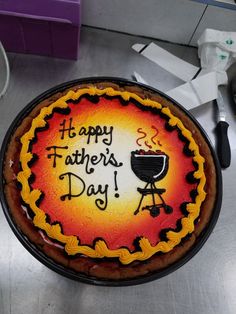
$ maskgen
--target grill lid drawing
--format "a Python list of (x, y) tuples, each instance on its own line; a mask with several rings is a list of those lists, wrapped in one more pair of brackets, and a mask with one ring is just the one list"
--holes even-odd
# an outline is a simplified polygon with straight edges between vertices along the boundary
[[(169, 161), (169, 157), (164, 153), (160, 151), (150, 151), (146, 152), (142, 150), (131, 151), (131, 167), (133, 171), (138, 178), (146, 183), (145, 188), (137, 188), (137, 190), (141, 195), (140, 201), (137, 209), (135, 210), (134, 215), (136, 215), (142, 210), (149, 210), (151, 217), (157, 217), (160, 213), (160, 209), (163, 208), (166, 214), (171, 214), (173, 210), (172, 207), (166, 204), (162, 195), (167, 190), (162, 188), (157, 188), (155, 183), (165, 177), (168, 171)], [(142, 207), (142, 202), (145, 196), (152, 195), (152, 204)], [(155, 195), (157, 194), (160, 200), (160, 203), (156, 204)]]

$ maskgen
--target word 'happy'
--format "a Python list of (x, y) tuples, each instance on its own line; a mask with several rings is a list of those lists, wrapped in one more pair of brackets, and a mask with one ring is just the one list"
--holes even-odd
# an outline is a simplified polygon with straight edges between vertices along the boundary
[(110, 146), (112, 142), (112, 138), (113, 128), (111, 125), (110, 127), (104, 126), (98, 126), (100, 125), (94, 126), (90, 126), (86, 127), (82, 126), (79, 130), (77, 134), (75, 131), (75, 128), (72, 123), (73, 123), (73, 119), (71, 118), (70, 117), (68, 128), (66, 125), (66, 119), (64, 119), (60, 125), (62, 128), (58, 129), (61, 134), (61, 140), (63, 140), (68, 136), (69, 138), (73, 138), (76, 136), (86, 136), (87, 138), (87, 144), (90, 144), (93, 137), (95, 143), (98, 143), (99, 139), (100, 138), (105, 136), (106, 137), (102, 139), (102, 142), (106, 145)]

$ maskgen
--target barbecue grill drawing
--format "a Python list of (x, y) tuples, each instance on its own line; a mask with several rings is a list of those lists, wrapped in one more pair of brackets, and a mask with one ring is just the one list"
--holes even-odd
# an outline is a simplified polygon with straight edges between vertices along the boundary
[[(150, 151), (148, 152), (141, 150), (131, 152), (131, 167), (133, 171), (138, 178), (146, 183), (145, 188), (137, 188), (137, 190), (141, 195), (140, 201), (137, 208), (133, 214), (136, 215), (142, 210), (149, 210), (151, 217), (157, 217), (160, 213), (160, 209), (163, 208), (166, 214), (171, 214), (173, 210), (172, 207), (166, 204), (162, 195), (166, 190), (162, 188), (157, 188), (155, 183), (165, 177), (166, 173), (167, 174), (169, 162), (169, 157), (164, 153), (159, 151), (157, 152)], [(142, 203), (145, 196), (152, 195), (152, 204), (142, 207)], [(160, 199), (160, 203), (156, 204), (155, 197), (156, 193)]]

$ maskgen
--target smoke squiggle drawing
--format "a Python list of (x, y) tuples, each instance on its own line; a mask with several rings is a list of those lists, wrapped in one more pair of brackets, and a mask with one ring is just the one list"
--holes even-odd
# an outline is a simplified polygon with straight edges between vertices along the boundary
[(156, 132), (151, 138), (151, 142), (152, 140), (153, 144), (157, 144), (158, 143), (154, 141), (155, 137), (157, 137), (157, 136), (159, 133), (158, 129), (154, 126), (152, 124), (151, 128), (155, 130)]
[(140, 140), (145, 138), (147, 135), (147, 133), (143, 131), (142, 132), (142, 128), (138, 128), (137, 131), (139, 133), (143, 134), (143, 136), (139, 137), (136, 141), (136, 143), (140, 146), (141, 146), (143, 145), (139, 143)]
[[(145, 145), (148, 149), (152, 149), (153, 146), (151, 144), (149, 140), (150, 139), (146, 139), (148, 136), (146, 132), (141, 128), (138, 128), (137, 131), (141, 136), (136, 140), (136, 143), (140, 146)], [(151, 137), (151, 142), (155, 145), (157, 145), (162, 146), (161, 141), (157, 139), (159, 132), (159, 130), (153, 125), (150, 127), (155, 130), (155, 134)], [(145, 139), (147, 140), (143, 141), (141, 141)]]

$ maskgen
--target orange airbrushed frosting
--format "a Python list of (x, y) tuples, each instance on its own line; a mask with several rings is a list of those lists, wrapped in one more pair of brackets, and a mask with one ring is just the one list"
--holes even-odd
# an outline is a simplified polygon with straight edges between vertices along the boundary
[[(22, 184), (22, 199), (29, 204), (35, 214), (34, 221), (35, 225), (46, 232), (48, 236), (64, 244), (68, 254), (73, 254), (81, 253), (91, 257), (118, 257), (122, 263), (126, 264), (136, 260), (145, 260), (157, 252), (168, 252), (181, 241), (181, 239), (194, 229), (194, 220), (198, 217), (201, 205), (205, 197), (204, 187), (205, 179), (203, 164), (205, 160), (200, 156), (198, 148), (192, 137), (191, 132), (185, 128), (181, 121), (172, 115), (168, 108), (164, 108), (156, 102), (149, 100), (144, 100), (132, 93), (116, 91), (110, 88), (102, 90), (91, 88), (71, 92), (54, 103), (47, 108), (43, 108), (40, 113), (33, 121), (31, 129), (21, 138), (22, 146), (21, 157), (22, 171), (18, 175), (18, 179)], [(134, 215), (140, 199), (137, 188), (143, 188), (146, 184), (135, 176), (131, 168), (130, 161), (131, 151), (140, 150), (160, 150), (169, 156), (169, 166), (167, 174), (155, 185), (166, 190), (163, 195), (165, 202), (173, 208), (173, 213), (167, 215), (162, 209), (159, 217), (154, 217), (146, 210)], [(167, 131), (165, 127), (166, 120), (149, 110), (143, 111), (130, 101), (127, 105), (123, 106), (118, 98), (107, 99), (102, 96), (96, 105), (86, 98), (81, 98), (78, 104), (71, 103), (70, 99), (76, 99), (87, 93), (93, 95), (118, 95), (126, 99), (135, 98), (141, 104), (161, 109), (169, 120), (169, 125), (176, 125), (179, 130), (188, 141), (190, 150), (195, 154), (192, 158), (183, 154), (184, 142), (179, 139), (177, 130)], [(179, 218), (182, 223), (182, 228), (179, 232), (171, 231), (167, 233), (168, 241), (160, 241), (160, 231), (167, 228), (175, 229)], [(106, 133), (97, 137), (83, 134), (91, 127), (106, 127)], [(76, 151), (80, 155), (83, 149), (86, 156), (83, 163), (66, 165)], [(61, 200), (61, 196), (68, 194), (69, 173), (73, 173), (71, 184), (71, 199)], [(186, 180), (186, 174), (193, 171), (199, 182), (190, 184)], [(71, 108), (70, 113), (66, 115), (55, 111), (50, 118), (46, 118), (53, 112), (53, 108)], [(184, 202), (189, 203), (187, 207), (189, 215), (185, 218), (179, 206)], [(36, 141), (30, 145), (31, 140), (35, 137), (35, 131), (37, 127), (45, 127), (48, 122), (48, 128), (37, 132)], [(192, 189), (197, 189), (198, 194), (194, 204), (189, 194)], [(91, 161), (94, 155), (101, 157), (101, 161), (94, 166)], [(116, 167), (112, 163), (104, 164), (112, 154), (116, 161)], [(138, 238), (141, 251), (136, 251), (133, 241)], [(37, 160), (29, 167), (28, 163), (32, 158), (33, 154), (38, 155)], [(72, 131), (65, 131), (62, 137), (63, 121), (65, 130), (71, 122)], [(144, 197), (144, 206), (150, 203), (151, 195)], [(31, 186), (28, 180), (32, 172), (35, 178)], [(56, 146), (58, 156), (53, 156), (53, 150), (52, 146)], [(38, 206), (37, 202), (43, 192), (43, 197)], [(96, 204), (98, 199), (102, 201), (99, 208)], [(193, 165), (193, 160), (198, 165), (197, 170)], [(100, 190), (97, 194), (89, 192)], [(113, 127), (111, 134), (107, 132)], [(53, 168), (53, 160), (57, 164)], [(29, 144), (32, 149), (29, 153)], [(89, 173), (91, 167), (94, 171)], [(155, 200), (160, 201), (156, 195)], [(86, 173), (86, 161), (88, 162)]]

